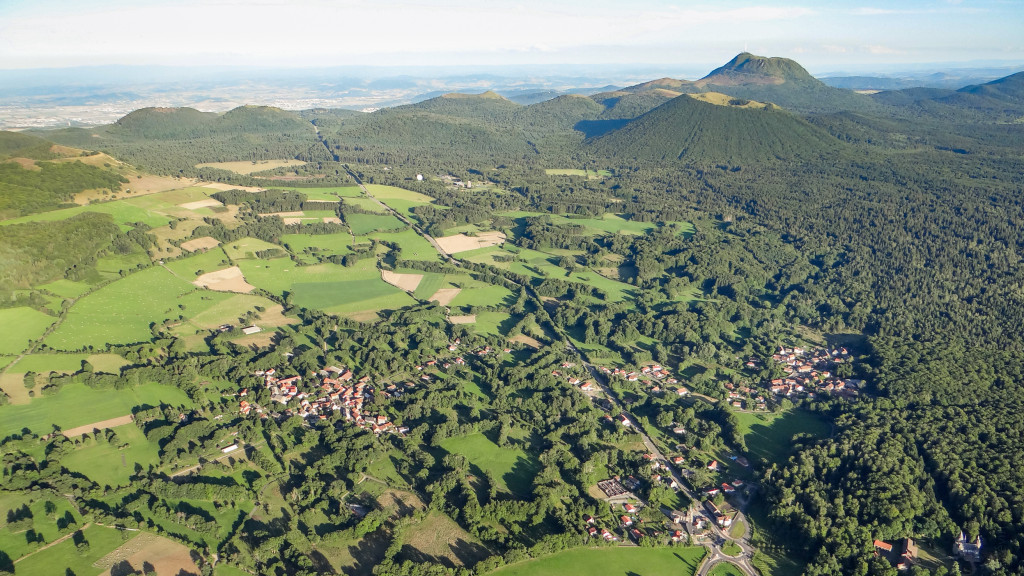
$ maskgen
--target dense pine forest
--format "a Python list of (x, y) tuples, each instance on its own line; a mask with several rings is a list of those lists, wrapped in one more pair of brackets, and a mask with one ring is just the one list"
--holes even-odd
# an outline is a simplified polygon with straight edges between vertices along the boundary
[[(567, 95), (524, 107), (494, 93), (454, 94), (370, 113), (242, 107), (220, 116), (186, 109), (141, 109), (108, 126), (1, 135), (0, 149), (0, 311), (26, 326), (24, 339), (0, 342), (4, 383), (0, 419), (26, 423), (2, 432), (0, 573), (23, 574), (60, 535), (71, 535), (84, 566), (99, 524), (154, 532), (185, 546), (202, 574), (490, 574), (580, 547), (673, 547), (698, 559), (719, 545), (671, 515), (703, 506), (690, 493), (744, 514), (753, 536), (727, 536), (756, 550), (749, 562), (762, 574), (897, 574), (879, 545), (911, 538), (926, 550), (909, 574), (1024, 574), (1024, 413), (1023, 159), (1024, 74), (958, 90), (906, 89), (868, 95), (826, 87), (793, 61), (742, 54), (697, 82), (664, 79), (587, 97)], [(138, 395), (129, 425), (65, 437), (56, 422), (37, 422), (13, 409), (95, 391)], [(777, 356), (799, 347), (837, 351), (820, 384), (839, 377), (857, 392), (773, 393), (786, 376)], [(127, 454), (134, 444), (152, 445), (153, 455), (115, 474), (93, 472), (80, 455), (101, 445)], [(360, 382), (357, 411), (310, 412), (319, 384), (328, 391), (339, 373)], [(646, 505), (629, 519), (598, 482), (636, 479), (629, 492)], [(120, 317), (133, 291), (111, 292), (131, 281), (159, 303)], [(230, 270), (248, 287), (219, 293), (205, 273)], [(105, 314), (140, 327), (133, 333), (86, 331)], [(272, 371), (310, 383), (301, 398), (279, 390)], [(960, 534), (983, 543), (978, 560), (952, 553)], [(783, 432), (758, 432), (757, 418), (802, 422)], [(67, 370), (22, 364), (35, 358), (75, 358)], [(148, 178), (179, 182), (151, 195), (137, 187)], [(747, 488), (728, 498), (707, 489), (730, 483)], [(449, 534), (448, 548), (429, 545), (428, 534)], [(238, 313), (209, 321), (232, 298)], [(658, 474), (656, 449), (676, 465)], [(667, 379), (617, 377), (643, 369)], [(454, 238), (475, 243), (468, 249), (443, 249)], [(411, 289), (390, 278), (418, 276)]]

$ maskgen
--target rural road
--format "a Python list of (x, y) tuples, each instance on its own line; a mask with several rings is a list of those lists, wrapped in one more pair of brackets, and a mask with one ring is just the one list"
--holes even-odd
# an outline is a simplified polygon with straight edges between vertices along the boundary
[(410, 227), (430, 243), (444, 259), (454, 264), (459, 265), (457, 261), (438, 244), (434, 238), (423, 230), (415, 223), (411, 221), (404, 215), (384, 203), (372, 195), (357, 175), (346, 164), (345, 168), (348, 173), (354, 180), (366, 196), (373, 200), (388, 212)]
[[(712, 518), (708, 518), (708, 524), (713, 535), (711, 542), (708, 546), (710, 552), (701, 565), (696, 576), (706, 576), (716, 564), (727, 562), (734, 564), (748, 576), (759, 576), (759, 572), (751, 565), (749, 560), (755, 550), (749, 543), (750, 525), (747, 521), (744, 535), (739, 538), (734, 538), (717, 526)], [(635, 429), (639, 432), (645, 446), (658, 462), (668, 469), (682, 492), (694, 503), (698, 503), (702, 500), (689, 488), (678, 471), (663, 454), (633, 415), (629, 413), (614, 394), (605, 375), (600, 370), (585, 359), (582, 353), (566, 338), (567, 349), (576, 354), (601, 388), (614, 408), (627, 416)], [(735, 557), (726, 556), (722, 551), (722, 545), (731, 541), (738, 545), (742, 550), (741, 554)], [(736, 521), (745, 521), (744, 513), (737, 512)]]

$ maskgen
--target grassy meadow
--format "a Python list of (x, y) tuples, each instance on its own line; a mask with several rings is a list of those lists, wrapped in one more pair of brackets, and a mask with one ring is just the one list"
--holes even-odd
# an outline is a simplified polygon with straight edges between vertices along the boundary
[(133, 407), (145, 405), (158, 406), (161, 402), (171, 405), (191, 406), (192, 402), (183, 391), (173, 386), (151, 383), (144, 384), (125, 390), (98, 390), (79, 383), (65, 385), (56, 395), (35, 397), (29, 404), (0, 406), (0, 438), (27, 428), (39, 434), (52, 432), (51, 425), (56, 425), (64, 430), (130, 414)]
[(463, 455), (469, 460), (471, 467), (475, 467), (481, 472), (490, 472), (501, 485), (499, 488), (522, 495), (530, 493), (533, 476), (539, 469), (539, 464), (534, 457), (515, 447), (500, 447), (481, 433), (474, 433), (466, 436), (447, 438), (440, 445), (449, 452)]
[(640, 547), (613, 547), (609, 548), (583, 548), (567, 550), (543, 558), (530, 560), (504, 567), (490, 573), (491, 576), (692, 576), (707, 552), (701, 547), (644, 548)]
[(0, 325), (6, 328), (0, 332), (0, 354), (16, 354), (26, 349), (29, 345), (29, 341), (37, 339), (55, 322), (57, 318), (28, 307), (19, 307), (15, 308), (0, 309)]

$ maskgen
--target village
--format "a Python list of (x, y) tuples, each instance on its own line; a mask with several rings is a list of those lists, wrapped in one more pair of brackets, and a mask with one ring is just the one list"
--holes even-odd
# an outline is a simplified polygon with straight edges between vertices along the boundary
[(777, 397), (814, 399), (818, 394), (826, 394), (845, 399), (856, 399), (859, 395), (859, 388), (862, 384), (861, 380), (839, 378), (835, 373), (837, 366), (851, 362), (852, 358), (847, 348), (829, 349), (814, 349), (806, 350), (800, 347), (788, 348), (780, 346), (779, 350), (772, 356), (772, 360), (782, 366), (785, 373), (784, 377), (770, 380), (769, 390)]
[[(366, 415), (363, 410), (365, 402), (373, 400), (376, 393), (385, 398), (396, 398), (430, 384), (433, 378), (425, 373), (420, 375), (418, 384), (411, 380), (401, 383), (388, 383), (379, 388), (373, 385), (369, 376), (363, 376), (357, 379), (351, 369), (331, 365), (304, 379), (299, 375), (281, 377), (275, 368), (256, 371), (253, 375), (262, 377), (264, 387), (270, 394), (271, 401), (285, 406), (283, 410), (276, 411), (248, 401), (249, 389), (244, 388), (238, 392), (240, 414), (244, 416), (255, 414), (262, 418), (275, 417), (279, 418), (300, 417), (306, 420), (327, 420), (330, 415), (338, 412), (344, 421), (352, 423), (377, 435), (385, 433), (406, 434), (410, 430), (404, 426), (396, 426), (385, 414)], [(456, 356), (448, 360), (431, 360), (422, 365), (417, 365), (416, 370), (421, 372), (428, 368), (439, 367), (448, 369), (455, 365), (465, 365), (466, 361), (463, 356)], [(477, 356), (486, 356), (494, 351), (489, 345), (471, 352)], [(447, 347), (449, 352), (457, 352), (461, 343), (461, 339), (457, 339)], [(504, 349), (504, 353), (510, 353), (512, 349)]]

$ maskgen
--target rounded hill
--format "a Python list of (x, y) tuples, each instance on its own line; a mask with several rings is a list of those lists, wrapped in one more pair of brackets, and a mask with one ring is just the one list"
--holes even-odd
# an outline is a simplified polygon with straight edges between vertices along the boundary
[(680, 160), (697, 165), (727, 164), (735, 166), (753, 162), (816, 156), (840, 145), (824, 131), (785, 111), (773, 106), (766, 106), (756, 109), (711, 104), (683, 95), (602, 136), (590, 140), (585, 144), (592, 152), (606, 157), (639, 159), (656, 161)]

